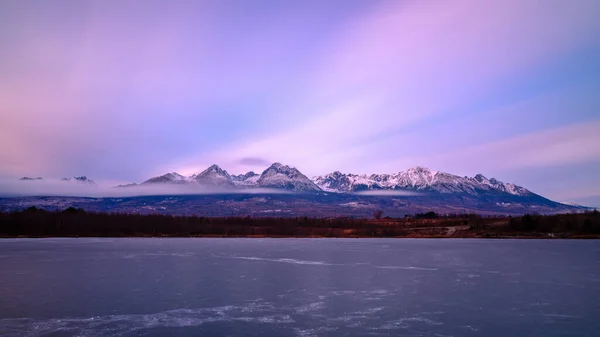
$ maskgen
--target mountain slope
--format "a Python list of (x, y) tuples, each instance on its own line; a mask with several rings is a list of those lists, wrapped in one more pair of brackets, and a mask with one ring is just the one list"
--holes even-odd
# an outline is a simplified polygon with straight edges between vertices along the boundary
[(315, 183), (295, 168), (276, 162), (266, 169), (257, 180), (257, 186), (265, 188), (270, 188), (281, 189), (299, 192), (319, 192), (322, 190)]
[(143, 182), (142, 184), (185, 184), (190, 183), (190, 179), (183, 176), (176, 172), (171, 172), (157, 177), (151, 178)]
[(232, 177), (224, 170), (218, 166), (219, 165), (214, 164), (202, 172), (191, 176), (190, 179), (203, 186), (216, 187), (223, 187), (230, 188), (235, 186)]
[(341, 193), (348, 193), (369, 190), (402, 190), (432, 192), (444, 194), (455, 193), (462, 193), (470, 195), (477, 195), (487, 193), (504, 193), (519, 196), (528, 196), (534, 194), (523, 187), (508, 183), (503, 183), (495, 179), (488, 179), (479, 174), (472, 178), (459, 176), (418, 166), (393, 174), (373, 174), (369, 175), (343, 174), (338, 171), (322, 176), (313, 178), (314, 182), (325, 191)]
[(236, 175), (231, 175), (232, 180), (234, 185), (238, 187), (254, 187), (258, 186), (257, 182), (261, 175), (258, 174), (252, 171), (251, 171), (244, 174)]
[[(404, 171), (390, 174), (345, 174), (338, 171), (310, 179), (295, 168), (276, 162), (259, 174), (253, 172), (237, 175), (232, 175), (215, 164), (200, 173), (187, 177), (173, 172), (149, 179), (141, 184), (122, 185), (130, 193), (141, 185), (170, 184), (176, 187), (162, 190), (171, 197), (105, 198), (102, 204), (85, 203), (85, 208), (92, 209), (146, 212), (164, 211), (168, 214), (249, 215), (285, 214), (291, 216), (369, 216), (375, 209), (381, 209), (391, 216), (401, 216), (408, 213), (435, 211), (440, 213), (519, 214), (538, 212), (546, 214), (585, 210), (585, 207), (567, 205), (555, 202), (534, 193), (523, 187), (478, 174), (473, 177), (465, 177), (417, 166)], [(13, 202), (7, 199), (0, 203), (11, 209), (18, 209), (27, 205), (49, 204), (51, 208), (62, 199), (54, 197), (41, 197)], [(80, 183), (91, 184), (87, 177), (76, 177), (65, 180)], [(261, 188), (286, 190), (299, 193), (268, 193)], [(194, 195), (198, 192), (195, 197), (180, 197), (181, 194)], [(156, 199), (156, 204), (145, 203)], [(187, 200), (183, 204), (176, 200)], [(25, 182), (23, 186), (32, 186)]]

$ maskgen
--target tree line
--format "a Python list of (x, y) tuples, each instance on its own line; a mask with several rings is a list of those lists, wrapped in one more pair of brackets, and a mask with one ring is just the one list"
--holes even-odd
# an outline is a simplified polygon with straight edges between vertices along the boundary
[(382, 237), (444, 236), (448, 228), (458, 226), (462, 232), (457, 232), (456, 236), (474, 237), (532, 235), (547, 233), (561, 233), (570, 235), (600, 235), (600, 216), (598, 211), (570, 214), (548, 215), (527, 214), (519, 217), (484, 217), (473, 214), (443, 216), (432, 212), (420, 213), (402, 218), (376, 217), (372, 219), (337, 218), (314, 218), (302, 217), (290, 218), (218, 217), (124, 214), (125, 213), (97, 213), (71, 207), (62, 211), (48, 211), (32, 207), (22, 211), (0, 213), (0, 236), (5, 237), (129, 237), (133, 236), (150, 237), (172, 236), (179, 237), (211, 236), (236, 237)]

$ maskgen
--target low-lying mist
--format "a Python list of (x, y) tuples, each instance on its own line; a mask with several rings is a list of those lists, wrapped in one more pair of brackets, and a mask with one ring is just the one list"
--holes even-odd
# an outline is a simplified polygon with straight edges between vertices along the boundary
[(355, 195), (366, 196), (402, 196), (406, 197), (413, 196), (418, 196), (423, 195), (423, 193), (414, 191), (404, 190), (371, 190), (367, 191), (360, 191), (352, 193)]
[(26, 181), (0, 180), (0, 197), (56, 196), (83, 197), (93, 197), (97, 198), (108, 197), (127, 197), (161, 195), (189, 195), (212, 194), (289, 194), (295, 192), (275, 189), (259, 188), (239, 188), (211, 187), (194, 184), (145, 184), (125, 186), (112, 186), (97, 184), (89, 184), (77, 182), (56, 180), (40, 180)]

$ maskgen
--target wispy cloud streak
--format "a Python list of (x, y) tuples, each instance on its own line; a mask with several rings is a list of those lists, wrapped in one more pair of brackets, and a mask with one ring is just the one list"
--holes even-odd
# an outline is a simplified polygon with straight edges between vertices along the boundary
[[(594, 0), (566, 1), (511, 0), (488, 2), (472, 0), (432, 1), (347, 1), (335, 2), (309, 1), (272, 3), (258, 0), (252, 6), (236, 1), (205, 2), (133, 2), (58, 1), (32, 6), (25, 1), (0, 3), (0, 176), (15, 177), (25, 175), (58, 176), (85, 174), (94, 178), (139, 181), (171, 170), (191, 175), (216, 162), (234, 173), (263, 169), (270, 160), (292, 164), (310, 176), (338, 169), (361, 173), (399, 171), (413, 165), (428, 165), (447, 171), (515, 170), (571, 164), (581, 171), (600, 157), (591, 144), (598, 140), (584, 124), (595, 125), (599, 120), (593, 88), (600, 86), (599, 2)], [(534, 121), (524, 126), (513, 122), (524, 120)]]

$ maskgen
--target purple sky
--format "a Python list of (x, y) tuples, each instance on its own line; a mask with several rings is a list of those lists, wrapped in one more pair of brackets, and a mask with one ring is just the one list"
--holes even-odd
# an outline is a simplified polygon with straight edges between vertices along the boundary
[(11, 179), (22, 176), (57, 177), (83, 175), (108, 183), (140, 181), (172, 170), (192, 175), (215, 163), (233, 173), (261, 170), (275, 160), (294, 166), (309, 176), (337, 171), (355, 173), (397, 172), (418, 165), (461, 175), (482, 174), (519, 184), (552, 199), (600, 205), (600, 25), (598, 0), (517, 0), (377, 1), (371, 0), (309, 1), (224, 0), (206, 1), (53, 1), (5, 0), (0, 2), (0, 178)]

